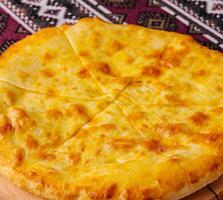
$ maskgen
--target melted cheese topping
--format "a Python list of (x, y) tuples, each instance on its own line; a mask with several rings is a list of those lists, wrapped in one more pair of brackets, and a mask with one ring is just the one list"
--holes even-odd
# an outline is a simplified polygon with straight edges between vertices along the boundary
[[(41, 153), (47, 151), (51, 148), (55, 148), (64, 142), (67, 138), (71, 137), (85, 124), (89, 121), (108, 104), (106, 101), (89, 101), (74, 99), (70, 99), (59, 97), (54, 97), (36, 93), (32, 93), (16, 88), (6, 83), (0, 82), (0, 105), (1, 109), (0, 114), (0, 135), (3, 141), (9, 140), (15, 147), (28, 150), (23, 153), (30, 154), (38, 159), (43, 156)], [(13, 102), (10, 98), (13, 97)]]
[[(137, 27), (129, 25), (125, 25), (121, 26), (108, 24), (96, 19), (93, 20), (89, 19), (82, 19), (74, 26), (64, 26), (62, 27), (68, 39), (73, 47), (83, 60), (93, 76), (96, 78), (101, 86), (111, 93), (116, 92), (120, 92), (131, 80), (140, 75), (145, 68), (151, 67), (155, 66), (165, 47), (171, 41), (172, 34), (163, 31), (159, 31)], [(83, 41), (82, 38), (86, 38)]]
[(97, 83), (89, 73), (82, 74), (84, 70), (86, 70), (77, 54), (73, 50), (62, 31), (58, 28), (46, 28), (33, 35), (26, 38), (10, 47), (0, 58), (0, 81), (4, 81), (27, 90), (50, 95), (56, 95), (81, 99), (93, 100), (94, 99), (106, 99), (111, 101), (107, 95)]
[(110, 199), (137, 200), (154, 199), (176, 199), (188, 194), (217, 177), (222, 171), (223, 124), (222, 79), (223, 58), (221, 54), (207, 49), (195, 43), (190, 37), (177, 34), (143, 28), (130, 25), (114, 25), (103, 22), (97, 19), (82, 19), (76, 25), (45, 29), (25, 39), (9, 48), (0, 59), (0, 171), (11, 179), (17, 184), (43, 197), (50, 199)]

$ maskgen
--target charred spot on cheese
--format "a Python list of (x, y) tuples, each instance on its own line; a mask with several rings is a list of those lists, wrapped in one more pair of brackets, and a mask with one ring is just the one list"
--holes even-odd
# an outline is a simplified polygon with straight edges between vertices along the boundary
[(207, 138), (208, 141), (211, 142), (215, 143), (219, 140), (223, 140), (223, 133), (210, 133), (212, 134), (207, 134), (208, 137)]
[(194, 124), (199, 126), (203, 125), (208, 121), (209, 117), (208, 115), (202, 112), (198, 112), (196, 113), (190, 117), (190, 119)]
[(77, 133), (76, 131), (74, 135), (76, 136), (74, 137), (81, 138), (87, 137), (90, 132), (88, 129), (80, 129)]
[(166, 95), (165, 98), (168, 102), (173, 104), (177, 106), (182, 106), (186, 105), (186, 102), (178, 97), (179, 96), (173, 95)]
[(3, 100), (4, 102), (7, 106), (11, 106), (15, 103), (16, 99), (16, 98), (15, 94), (10, 91), (5, 91), (3, 94)]
[(162, 72), (160, 71), (162, 70), (156, 67), (145, 67), (142, 72), (142, 76), (143, 75), (150, 77), (154, 77), (155, 78), (160, 76)]
[(112, 41), (111, 45), (111, 49), (115, 52), (124, 48), (126, 46), (120, 42), (116, 40), (115, 40), (113, 41)]
[(100, 48), (101, 45), (100, 32), (96, 31), (92, 31), (90, 34), (89, 39), (89, 45), (93, 46), (91, 47), (94, 48)]
[(28, 115), (24, 109), (22, 108), (13, 108), (12, 110), (12, 114), (15, 119), (20, 119), (28, 117)]
[(127, 138), (121, 137), (119, 138), (114, 138), (112, 139), (110, 144), (114, 149), (121, 150), (128, 150), (134, 147), (137, 143), (134, 139)]
[(30, 149), (36, 149), (38, 146), (38, 141), (35, 139), (30, 135), (29, 134), (26, 138), (26, 146)]
[(102, 152), (102, 151), (103, 150), (99, 149), (95, 152), (95, 156), (99, 156)]
[(106, 63), (98, 63), (98, 69), (105, 74), (110, 75), (111, 75), (111, 70), (108, 64)]
[(128, 119), (134, 121), (141, 120), (143, 120), (141, 119), (145, 117), (145, 113), (143, 112), (133, 112), (135, 113), (130, 113), (127, 117)]
[(192, 76), (196, 78), (197, 77), (203, 77), (207, 75), (208, 73), (206, 70), (202, 69), (200, 70), (199, 70), (192, 72)]
[(9, 119), (12, 123), (13, 127), (15, 127), (15, 129), (20, 130), (24, 128), (28, 127), (28, 125), (34, 124), (34, 122), (26, 112), (23, 108), (15, 107), (13, 108), (11, 108), (8, 114), (9, 118)]
[(6, 123), (0, 126), (0, 135), (6, 135), (8, 133), (12, 132), (14, 130), (11, 124), (10, 123)]
[(125, 200), (133, 200), (137, 199), (144, 200), (150, 200), (155, 199), (151, 197), (152, 193), (151, 189), (149, 188), (144, 188), (144, 189), (129, 187), (131, 188), (127, 188), (123, 190), (122, 197)]
[(84, 152), (86, 147), (86, 145), (84, 141), (82, 141), (80, 142), (78, 147), (81, 152)]
[(54, 89), (50, 88), (47, 88), (46, 93), (49, 97), (54, 97), (56, 93)]
[(24, 159), (24, 155), (25, 153), (23, 149), (19, 148), (20, 149), (16, 149), (15, 154), (15, 166), (20, 166), (22, 163)]
[(161, 59), (162, 55), (164, 52), (163, 50), (154, 50), (152, 54), (151, 55), (152, 57), (157, 59)]
[(163, 136), (170, 136), (178, 134), (182, 132), (183, 130), (184, 132), (184, 124), (178, 123), (174, 123), (170, 124), (156, 124), (154, 128), (156, 132)]
[(41, 143), (41, 149), (47, 149), (49, 146), (56, 147), (61, 144), (62, 140), (63, 141), (61, 137), (61, 133), (59, 131), (55, 130), (53, 131), (46, 131), (45, 134), (45, 138), (46, 138), (48, 139), (43, 142), (45, 143)]
[(184, 43), (182, 43), (181, 48), (177, 50), (172, 47), (168, 47), (165, 51), (159, 62), (162, 67), (166, 68), (179, 67), (184, 57), (188, 52), (188, 46)]
[(155, 51), (155, 49), (153, 53), (145, 54), (143, 54), (143, 57), (147, 59), (151, 59), (152, 58), (156, 59), (160, 59), (162, 54), (162, 51), (158, 50)]
[(78, 74), (78, 75), (81, 79), (90, 77), (90, 75), (87, 69), (83, 69), (79, 71)]
[(220, 164), (221, 163), (215, 162), (213, 162), (210, 167), (210, 171), (214, 171), (217, 170)]
[(197, 183), (200, 179), (198, 175), (196, 173), (192, 172), (187, 172), (189, 173), (186, 173), (187, 178), (189, 182), (189, 183), (193, 184)]
[(81, 57), (89, 57), (90, 56), (90, 52), (88, 51), (80, 51), (79, 54)]
[(99, 190), (95, 191), (89, 193), (89, 197), (92, 199), (103, 200), (112, 198), (115, 194), (117, 186), (117, 184), (111, 184), (107, 186), (106, 186)]
[(216, 85), (216, 90), (219, 92), (223, 92), (223, 85), (220, 83)]
[(23, 173), (25, 176), (26, 177), (31, 180), (39, 184), (40, 185), (44, 186), (45, 185), (45, 181), (44, 181), (42, 176), (35, 171), (28, 171)]
[(115, 40), (114, 40), (112, 41), (108, 44), (110, 48), (107, 48), (104, 53), (108, 56), (111, 56), (118, 51), (123, 49), (123, 48), (126, 46), (119, 41)]
[(115, 130), (116, 129), (116, 125), (111, 123), (107, 123), (103, 124), (99, 127), (108, 131), (111, 130)]
[(56, 55), (56, 53), (51, 51), (49, 52), (47, 52), (43, 54), (43, 61), (46, 62), (50, 61), (54, 59), (55, 59)]
[[(77, 190), (81, 190), (79, 188), (75, 191), (72, 191), (72, 193), (67, 195), (66, 195), (65, 199), (67, 200), (71, 200), (78, 199), (79, 194), (80, 196), (80, 191)], [(67, 188), (66, 186), (65, 188)]]
[(137, 79), (132, 81), (130, 86), (136, 87), (141, 86), (143, 82), (141, 81), (143, 80), (139, 80)]
[(104, 188), (102, 192), (105, 199), (108, 199), (113, 197), (115, 193), (117, 186), (116, 184), (112, 184)]
[(53, 77), (55, 73), (51, 70), (47, 68), (45, 69), (44, 69), (40, 71), (43, 76), (49, 78)]
[(0, 135), (3, 136), (8, 135), (6, 134), (10, 133), (14, 131), (14, 129), (12, 125), (9, 121), (9, 119), (5, 116), (1, 116), (0, 119)]
[(40, 159), (44, 160), (51, 161), (56, 159), (56, 155), (44, 152), (39, 152), (39, 155)]
[(147, 188), (148, 189), (144, 189), (141, 191), (142, 195), (142, 200), (153, 200), (153, 198), (151, 196), (151, 189)]
[(20, 71), (18, 72), (19, 74), (18, 75), (22, 81), (24, 81), (29, 77), (29, 73), (28, 73), (24, 71)]
[(54, 136), (52, 138), (52, 144), (56, 146), (60, 144), (61, 140), (60, 134), (56, 133), (54, 133)]
[(223, 144), (223, 133), (218, 133), (211, 132), (209, 133), (197, 133), (193, 135), (192, 140), (196, 143), (200, 142), (201, 143), (206, 143), (216, 145), (221, 144), (219, 145)]
[(135, 192), (133, 188), (127, 188), (125, 189), (124, 189), (122, 194), (124, 194), (122, 196), (124, 200), (136, 200), (134, 199), (138, 198), (139, 195), (135, 194)]
[(46, 111), (46, 114), (47, 118), (51, 119), (55, 119), (56, 120), (62, 117), (63, 115), (63, 114), (60, 110), (56, 109), (50, 109)]
[(125, 61), (127, 65), (128, 64), (132, 64), (135, 60), (135, 58), (131, 57), (133, 56), (128, 55)]
[(26, 176), (30, 179), (32, 180), (38, 177), (38, 174), (37, 173), (33, 171), (30, 171), (26, 173)]
[(86, 110), (84, 106), (79, 104), (71, 104), (71, 106), (70, 104), (66, 110), (66, 113), (71, 116), (77, 117), (81, 116), (85, 116), (88, 117)]
[(217, 114), (219, 114), (223, 113), (223, 107), (221, 105), (220, 107), (216, 107), (212, 109), (212, 113), (213, 112)]
[(161, 143), (160, 141), (153, 139), (149, 140), (146, 140), (144, 143), (145, 146), (148, 150), (158, 154), (161, 153), (165, 152), (166, 151), (166, 147), (162, 144)]
[(71, 159), (72, 164), (75, 164), (79, 162), (81, 158), (80, 154), (78, 153), (70, 153), (69, 156), (70, 161)]
[(106, 135), (105, 134), (101, 134), (98, 136), (102, 139), (106, 138)]
[(171, 90), (172, 88), (169, 84), (162, 82), (158, 82), (157, 84), (156, 82), (156, 87), (160, 90)]

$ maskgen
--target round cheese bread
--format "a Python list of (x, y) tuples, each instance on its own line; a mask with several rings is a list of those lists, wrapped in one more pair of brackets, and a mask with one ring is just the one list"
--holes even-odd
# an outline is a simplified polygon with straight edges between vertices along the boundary
[(221, 53), (210, 50), (198, 44), (189, 36), (169, 32), (154, 30), (132, 25), (113, 25), (97, 19), (85, 18), (72, 25), (64, 25), (60, 27), (46, 28), (12, 45), (0, 58), (0, 172), (17, 185), (43, 198), (51, 200), (103, 200), (107, 199), (120, 200), (176, 200), (192, 193), (216, 179), (223, 173), (223, 57)]

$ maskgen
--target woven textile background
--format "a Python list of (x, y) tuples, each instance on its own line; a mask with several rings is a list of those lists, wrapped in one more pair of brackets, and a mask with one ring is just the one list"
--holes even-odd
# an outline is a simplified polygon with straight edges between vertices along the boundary
[[(26, 36), (44, 27), (60, 25), (64, 23), (73, 24), (77, 19), (88, 16), (92, 17), (96, 16), (112, 23), (127, 23), (136, 24), (152, 28), (178, 32), (191, 35), (200, 43), (213, 49), (223, 52), (223, 0), (96, 0), (12, 0), (0, 0), (0, 54), (6, 50), (8, 46)], [(223, 178), (209, 185), (187, 199), (208, 200), (223, 200)]]
[(65, 23), (74, 23), (79, 18), (89, 16), (95, 16), (114, 23), (127, 23), (136, 24), (152, 28), (178, 32), (192, 35), (196, 40), (212, 49), (223, 51), (223, 0), (97, 0), (99, 1), (91, 0), (0, 0), (0, 52), (3, 52), (9, 45), (31, 33), (32, 33), (43, 27), (59, 25)]

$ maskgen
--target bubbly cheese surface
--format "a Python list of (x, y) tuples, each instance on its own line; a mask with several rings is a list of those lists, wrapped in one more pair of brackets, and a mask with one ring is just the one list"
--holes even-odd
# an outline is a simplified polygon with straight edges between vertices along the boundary
[(178, 199), (193, 192), (216, 178), (223, 173), (223, 98), (223, 55), (199, 45), (188, 36), (129, 25), (112, 25), (96, 19), (85, 18), (71, 26), (65, 25), (60, 27), (44, 29), (10, 47), (0, 58), (0, 172), (22, 187), (44, 198), (55, 200), (94, 199), (147, 200)]

